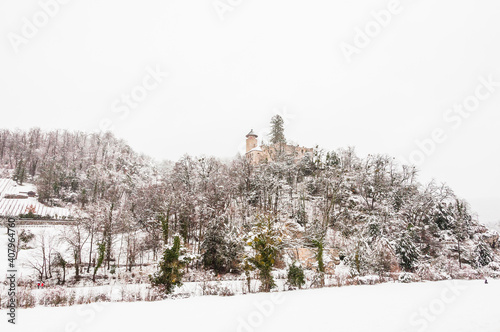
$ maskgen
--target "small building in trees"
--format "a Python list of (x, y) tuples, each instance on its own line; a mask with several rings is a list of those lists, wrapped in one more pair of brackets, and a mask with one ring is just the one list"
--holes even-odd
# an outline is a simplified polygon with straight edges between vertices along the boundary
[(313, 157), (313, 148), (308, 148), (295, 145), (287, 144), (283, 142), (259, 146), (258, 141), (258, 135), (254, 133), (253, 128), (246, 136), (246, 157), (253, 165), (263, 162), (277, 161), (282, 156), (292, 157), (296, 162), (307, 156)]

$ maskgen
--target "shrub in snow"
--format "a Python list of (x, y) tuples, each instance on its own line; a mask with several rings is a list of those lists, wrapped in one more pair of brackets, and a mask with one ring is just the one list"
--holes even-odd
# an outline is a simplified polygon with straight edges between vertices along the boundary
[(425, 264), (420, 264), (417, 269), (416, 273), (421, 279), (426, 280), (434, 281), (439, 280), (441, 279), (439, 275), (439, 273), (432, 264), (428, 263), (423, 263)]
[(500, 264), (496, 262), (490, 262), (488, 266), (491, 270), (496, 271), (500, 271)]
[(344, 263), (344, 261), (343, 261), (336, 267), (335, 272), (335, 278), (336, 276), (338, 286), (340, 286), (346, 284), (347, 279), (351, 277), (351, 268)]
[(101, 294), (96, 295), (93, 300), (93, 302), (110, 302), (111, 300), (111, 298), (106, 294), (101, 293)]
[[(30, 308), (36, 306), (36, 298), (32, 293), (31, 289), (24, 287), (18, 287), (16, 296), (17, 298), (17, 308)], [(8, 287), (1, 287), (4, 285), (0, 285), (2, 291), (0, 294), (0, 309), (6, 308), (9, 303)]]
[(215, 283), (207, 282), (203, 282), (202, 287), (202, 294), (205, 295), (226, 296), (232, 296), (235, 294), (234, 293), (230, 288), (226, 286), (222, 286), (220, 282)]
[(165, 293), (160, 291), (156, 288), (148, 288), (144, 298), (144, 301), (157, 301), (162, 300), (166, 298), (166, 294)]
[(135, 290), (137, 291), (130, 290), (125, 286), (123, 286), (121, 290), (121, 301), (126, 302), (134, 302), (139, 301), (143, 298), (142, 297), (140, 290)]
[(221, 287), (218, 295), (221, 296), (233, 296), (235, 295), (233, 291), (228, 287)]
[(410, 273), (401, 273), (398, 278), (399, 282), (404, 283), (409, 283), (413, 281), (413, 275)]
[(95, 298), (94, 294), (92, 290), (89, 290), (87, 293), (79, 296), (76, 301), (77, 304), (89, 304), (94, 302), (94, 298)]
[(64, 306), (68, 304), (68, 295), (66, 289), (67, 288), (59, 287), (55, 287), (53, 288), (49, 288), (45, 289), (42, 296), (39, 300), (39, 304), (41, 305), (50, 306)]
[(297, 287), (300, 289), (305, 283), (305, 278), (303, 269), (300, 265), (295, 262), (289, 266), (287, 277), (288, 284), (292, 287)]
[(448, 278), (459, 279), (476, 279), (481, 278), (483, 277), (482, 273), (477, 270), (473, 269), (471, 266), (467, 265), (463, 265), (462, 269), (458, 269), (453, 275), (449, 276), (448, 277)]
[(76, 295), (75, 291), (71, 291), (68, 296), (68, 305), (71, 306), (75, 304), (76, 300)]
[(36, 303), (36, 298), (33, 294), (31, 290), (31, 289), (23, 287), (18, 289), (17, 295), (18, 307), (25, 308), (30, 308), (35, 307)]
[(380, 282), (380, 277), (377, 275), (369, 275), (365, 276), (356, 278), (358, 279), (358, 284), (367, 285), (371, 285), (376, 284)]
[(4, 287), (4, 285), (0, 283), (0, 291), (1, 289), (0, 296), (0, 309), (7, 307), (9, 299), (8, 292), (8, 287)]

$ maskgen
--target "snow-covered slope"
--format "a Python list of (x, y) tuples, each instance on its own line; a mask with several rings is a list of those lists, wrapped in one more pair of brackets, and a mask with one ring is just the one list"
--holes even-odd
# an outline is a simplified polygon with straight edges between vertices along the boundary
[[(239, 332), (260, 331), (385, 331), (409, 332), (414, 331), (467, 331), (500, 332), (500, 316), (497, 311), (500, 291), (500, 280), (492, 281), (487, 285), (481, 280), (471, 281), (449, 281), (401, 284), (382, 284), (374, 286), (355, 286), (265, 294), (258, 294), (228, 297), (197, 297), (179, 300), (169, 300), (158, 302), (108, 303), (59, 308), (40, 307), (19, 311), (19, 324), (15, 327), (15, 331), (152, 331), (235, 331)], [(14, 331), (6, 322), (5, 311), (0, 311), (1, 320), (0, 331)]]
[[(19, 216), (19, 214), (25, 214), (28, 212), (27, 208), (30, 207), (34, 208), (34, 213), (43, 217), (48, 216), (55, 218), (68, 217), (70, 214), (70, 210), (65, 208), (53, 207), (49, 207), (41, 203), (34, 197), (27, 197), (27, 193), (30, 191), (36, 192), (36, 187), (31, 184), (17, 185), (12, 179), (0, 178), (0, 216)], [(26, 196), (26, 198), (20, 199), (13, 199), (5, 198), (6, 195), (19, 195)]]

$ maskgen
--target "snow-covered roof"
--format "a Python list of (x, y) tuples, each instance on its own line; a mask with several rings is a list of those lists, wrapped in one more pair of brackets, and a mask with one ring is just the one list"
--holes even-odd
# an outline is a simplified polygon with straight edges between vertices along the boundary
[(248, 152), (257, 151), (262, 152), (263, 151), (259, 146), (257, 147), (256, 147), (248, 151)]
[(253, 132), (253, 129), (251, 129), (251, 131), (245, 136), (247, 137), (251, 136), (258, 137), (258, 135)]

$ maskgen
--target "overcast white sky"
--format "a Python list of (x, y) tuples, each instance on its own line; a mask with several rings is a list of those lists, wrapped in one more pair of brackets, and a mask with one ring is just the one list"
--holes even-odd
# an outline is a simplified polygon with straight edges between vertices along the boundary
[[(447, 182), (457, 194), (468, 200), (483, 222), (500, 221), (500, 182), (499, 129), (500, 83), (500, 1), (402, 0), (399, 5), (383, 0), (343, 1), (337, 0), (190, 0), (149, 0), (69, 1), (54, 8), (54, 0), (0, 0), (0, 127), (13, 129), (34, 127), (99, 131), (101, 122), (111, 124), (117, 137), (124, 138), (135, 149), (160, 159), (176, 160), (185, 153), (230, 158), (237, 154), (250, 128), (262, 133), (274, 113), (285, 115), (287, 138), (306, 146), (319, 145), (326, 149), (355, 146), (359, 154), (386, 153), (403, 160), (418, 155), (416, 141), (429, 140), (433, 131), (441, 129), (440, 142), (420, 163), (421, 179)], [(359, 30), (368, 27), (372, 33), (349, 62), (341, 50), (341, 45), (354, 45)], [(372, 13), (386, 8), (393, 9), (389, 23), (378, 30)], [(466, 100), (475, 110), (461, 115), (446, 112)], [(134, 91), (141, 101), (127, 106), (121, 99)], [(157, 82), (148, 77), (155, 70), (169, 74), (166, 78), (160, 75)], [(52, 15), (45, 15), (40, 4), (53, 3), (46, 8)], [(486, 87), (480, 77), (494, 81)], [(33, 22), (39, 26), (35, 31), (29, 27)], [(149, 90), (141, 87), (145, 79)]]

